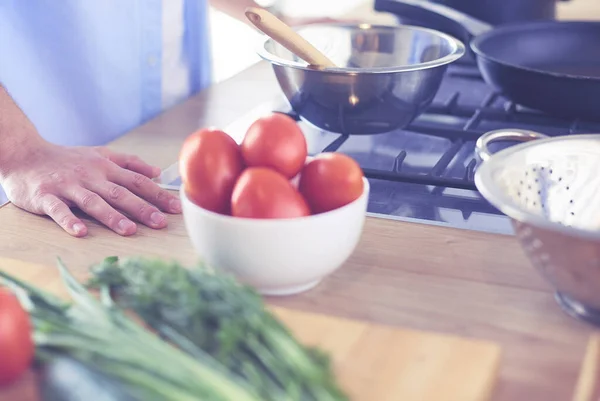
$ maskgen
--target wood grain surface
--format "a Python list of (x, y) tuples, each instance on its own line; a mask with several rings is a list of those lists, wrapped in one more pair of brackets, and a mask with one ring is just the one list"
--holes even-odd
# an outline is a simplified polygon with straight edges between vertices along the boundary
[(353, 401), (396, 401), (400, 400), (421, 401), (478, 401), (489, 400), (495, 384), (501, 353), (500, 347), (492, 343), (468, 340), (462, 338), (437, 335), (423, 332), (403, 330), (391, 327), (322, 315), (277, 308), (275, 312), (304, 344), (317, 346), (331, 354), (338, 380)]
[[(293, 297), (267, 299), (270, 304), (292, 309), (321, 313), (410, 329), (431, 331), (496, 342), (503, 347), (503, 360), (492, 399), (504, 401), (517, 399), (562, 401), (571, 398), (589, 337), (595, 328), (565, 315), (555, 303), (552, 291), (531, 266), (513, 237), (487, 234), (372, 218), (368, 218), (362, 238), (354, 254), (342, 268), (313, 290)], [(168, 229), (158, 231), (141, 228), (136, 236), (121, 238), (90, 221), (90, 237), (79, 239), (68, 237), (50, 220), (20, 212), (12, 204), (0, 209), (0, 255), (51, 266), (59, 255), (81, 279), (89, 266), (108, 256), (149, 255), (177, 259), (185, 263), (193, 263), (195, 256), (180, 216), (170, 216)], [(47, 286), (58, 285), (48, 276)]]

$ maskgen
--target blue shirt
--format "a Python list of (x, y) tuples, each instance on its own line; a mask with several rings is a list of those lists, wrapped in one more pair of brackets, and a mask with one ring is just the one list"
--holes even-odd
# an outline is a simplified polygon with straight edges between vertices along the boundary
[(182, 100), (210, 84), (210, 58), (207, 17), (209, 8), (205, 0), (182, 0), (182, 20), (165, 23), (164, 12), (169, 0), (0, 0), (0, 81), (37, 128), (42, 137), (54, 143), (68, 145), (99, 145), (107, 143), (158, 114), (164, 109), (162, 81), (164, 77), (163, 66), (164, 47), (163, 29), (177, 23), (181, 26), (177, 56), (181, 74), (185, 74), (185, 86), (178, 92), (176, 100)]

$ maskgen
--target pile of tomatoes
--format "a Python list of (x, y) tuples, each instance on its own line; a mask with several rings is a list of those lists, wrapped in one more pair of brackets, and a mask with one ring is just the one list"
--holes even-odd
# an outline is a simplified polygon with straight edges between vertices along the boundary
[(213, 128), (201, 129), (190, 135), (183, 144), (179, 159), (179, 168), (186, 196), (200, 207), (218, 213), (238, 217), (267, 219), (282, 218), (296, 218), (331, 211), (358, 199), (363, 193), (363, 172), (356, 161), (342, 153), (323, 153), (307, 161), (307, 145), (305, 137), (297, 123), (289, 116), (279, 113), (272, 113), (261, 117), (252, 123), (239, 146), (226, 132)]

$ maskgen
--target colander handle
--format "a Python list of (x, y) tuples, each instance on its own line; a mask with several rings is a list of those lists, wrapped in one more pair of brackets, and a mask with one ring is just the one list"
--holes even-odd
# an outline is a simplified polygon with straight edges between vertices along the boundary
[(547, 138), (547, 136), (543, 134), (528, 130), (514, 129), (508, 130), (504, 129), (502, 130), (497, 130), (488, 132), (479, 137), (480, 138), (476, 141), (475, 150), (476, 154), (481, 160), (486, 161), (494, 154), (489, 148), (489, 145), (494, 142), (505, 141), (511, 141), (526, 142), (534, 140)]

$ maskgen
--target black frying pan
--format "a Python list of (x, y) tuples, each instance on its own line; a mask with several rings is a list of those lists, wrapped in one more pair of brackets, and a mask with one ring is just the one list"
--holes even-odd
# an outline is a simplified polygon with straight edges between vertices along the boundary
[(496, 28), (442, 5), (420, 0), (375, 0), (375, 10), (389, 12), (401, 18), (408, 18), (413, 23), (442, 31), (470, 43), (470, 48), (477, 61), (478, 67), (485, 81), (515, 103), (561, 117), (600, 121), (600, 23), (577, 21), (570, 22), (544, 21), (502, 25)]

